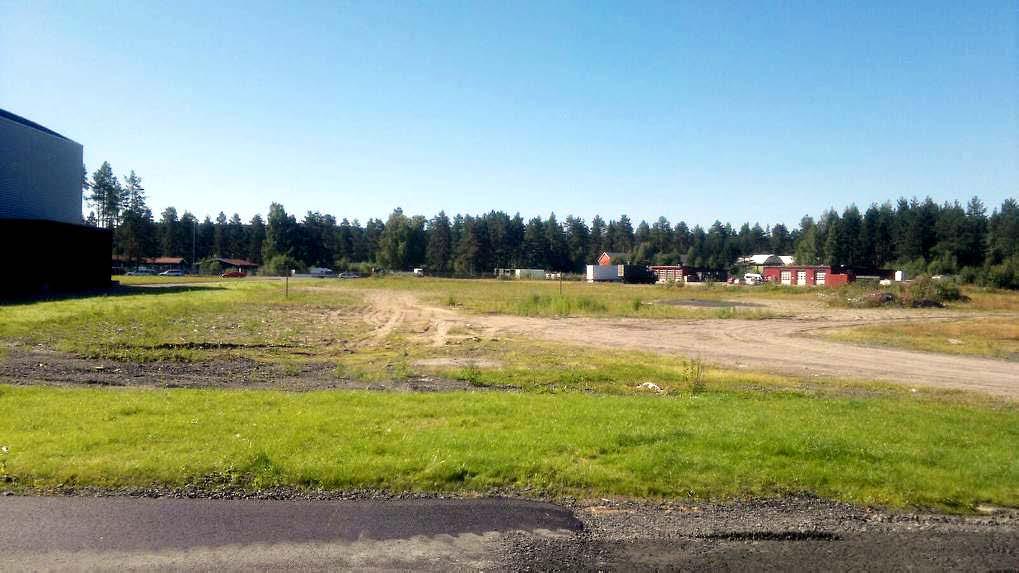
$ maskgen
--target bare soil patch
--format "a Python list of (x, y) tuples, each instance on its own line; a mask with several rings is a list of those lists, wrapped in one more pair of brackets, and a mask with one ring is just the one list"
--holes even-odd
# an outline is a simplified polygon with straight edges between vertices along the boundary
[(12, 349), (0, 363), (0, 381), (22, 385), (87, 386), (138, 388), (215, 388), (274, 389), (290, 391), (306, 391), (326, 389), (356, 389), (406, 391), (435, 391), (472, 389), (466, 382), (423, 376), (402, 380), (365, 381), (336, 377), (334, 364), (323, 362), (306, 362), (286, 365), (268, 364), (244, 358), (218, 359), (193, 362), (162, 361), (141, 363), (76, 357), (65, 353), (41, 349), (26, 350)]
[[(805, 378), (831, 378), (868, 380), (976, 391), (1019, 400), (1019, 369), (1011, 361), (852, 345), (822, 339), (816, 335), (824, 329), (920, 320), (938, 321), (979, 318), (980, 313), (960, 313), (944, 309), (830, 309), (816, 301), (756, 300), (748, 302), (785, 313), (792, 317), (761, 320), (715, 319), (711, 320), (565, 317), (552, 319), (499, 315), (466, 315), (454, 309), (424, 306), (410, 292), (376, 291), (365, 294), (373, 309), (372, 321), (385, 334), (400, 330), (442, 347), (470, 337), (480, 340), (516, 336), (603, 348), (640, 350), (700, 359), (724, 368), (756, 370)], [(455, 327), (471, 334), (452, 336), (448, 334)], [(998, 312), (987, 316), (1006, 316)]]
[(424, 359), (414, 362), (414, 366), (429, 367), (466, 367), (493, 368), (501, 366), (502, 363), (496, 360), (481, 358), (459, 357), (441, 357), (437, 358)]

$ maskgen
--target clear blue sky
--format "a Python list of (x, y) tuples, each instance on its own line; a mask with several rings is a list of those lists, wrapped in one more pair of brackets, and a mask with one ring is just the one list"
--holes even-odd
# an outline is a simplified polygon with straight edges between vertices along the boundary
[(352, 218), (385, 217), (396, 205), (413, 214), (499, 210), (524, 214), (630, 215), (635, 221), (660, 215), (706, 225), (715, 219), (791, 223), (829, 207), (915, 195), (962, 201), (977, 193), (991, 206), (1019, 193), (1019, 7), (1016, 1), (936, 2), (557, 2), (205, 2), (0, 0), (0, 106), (82, 142), (89, 171), (108, 159), (119, 174), (133, 168), (143, 177), (155, 212), (170, 204), (200, 215), (238, 212), (246, 220), (276, 200), (300, 216), (310, 208)]

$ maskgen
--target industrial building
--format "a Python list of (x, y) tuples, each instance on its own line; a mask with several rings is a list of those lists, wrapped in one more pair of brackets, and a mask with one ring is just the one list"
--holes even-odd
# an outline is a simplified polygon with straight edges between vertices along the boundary
[(83, 150), (81, 145), (32, 121), (0, 109), (0, 244), (6, 245), (3, 279), (0, 283), (0, 297), (36, 292), (67, 291), (110, 286), (111, 232), (82, 224), (82, 200)]
[(764, 266), (762, 274), (765, 280), (777, 284), (789, 286), (826, 286), (830, 287), (843, 285), (856, 280), (853, 272), (847, 269), (840, 269), (825, 265), (799, 265), (775, 266)]

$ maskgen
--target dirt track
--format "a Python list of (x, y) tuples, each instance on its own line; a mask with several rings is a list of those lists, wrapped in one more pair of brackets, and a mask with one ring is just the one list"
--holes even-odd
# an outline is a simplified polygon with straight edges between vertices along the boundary
[(480, 337), (518, 336), (610, 348), (636, 349), (686, 357), (695, 357), (719, 366), (809, 377), (834, 377), (978, 391), (1010, 398), (1019, 398), (1019, 364), (1006, 361), (883, 348), (864, 347), (828, 341), (815, 336), (823, 329), (887, 323), (909, 320), (941, 320), (980, 317), (970, 312), (964, 315), (945, 310), (877, 309), (853, 310), (823, 308), (815, 304), (780, 301), (756, 301), (763, 305), (795, 316), (791, 318), (756, 320), (715, 319), (705, 320), (561, 318), (555, 319), (494, 315), (467, 315), (454, 310), (424, 305), (409, 293), (372, 291), (366, 295), (373, 308), (368, 320), (377, 325), (382, 336), (397, 329), (415, 332), (438, 346), (451, 340), (450, 331), (465, 331)]

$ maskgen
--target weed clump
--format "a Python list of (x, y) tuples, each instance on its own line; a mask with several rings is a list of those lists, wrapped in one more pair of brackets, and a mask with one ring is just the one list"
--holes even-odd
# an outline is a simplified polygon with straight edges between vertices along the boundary
[(525, 299), (518, 302), (514, 308), (515, 314), (526, 316), (545, 316), (550, 315), (565, 316), (579, 312), (591, 314), (604, 313), (608, 311), (607, 305), (589, 296), (545, 295), (534, 293)]
[(684, 374), (686, 379), (690, 384), (692, 394), (700, 394), (706, 391), (705, 372), (705, 367), (703, 363), (700, 359), (692, 359), (687, 362)]
[(484, 387), (488, 385), (482, 380), (482, 374), (480, 368), (472, 363), (460, 369), (455, 376), (455, 379), (466, 382), (473, 387)]

